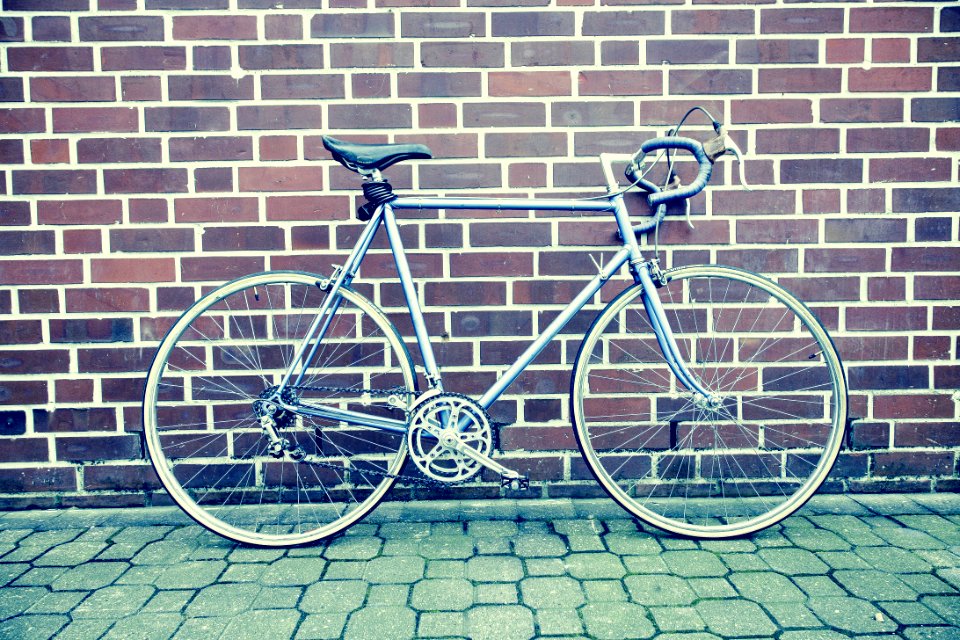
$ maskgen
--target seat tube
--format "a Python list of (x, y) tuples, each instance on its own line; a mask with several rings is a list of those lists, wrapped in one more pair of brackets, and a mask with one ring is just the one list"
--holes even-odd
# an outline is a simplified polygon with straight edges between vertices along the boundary
[(384, 225), (391, 248), (405, 300), (409, 310), (416, 338), (421, 354), (428, 381), (432, 387), (442, 390), (442, 386), (439, 370), (436, 363), (422, 311), (414, 285), (399, 230), (393, 210), (388, 202), (383, 207), (383, 217)]

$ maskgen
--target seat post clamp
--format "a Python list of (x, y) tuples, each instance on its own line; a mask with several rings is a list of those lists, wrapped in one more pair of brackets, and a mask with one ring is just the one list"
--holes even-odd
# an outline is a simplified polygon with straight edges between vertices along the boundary
[(357, 218), (362, 221), (369, 221), (373, 216), (377, 208), (383, 204), (394, 200), (398, 197), (393, 191), (392, 187), (388, 181), (384, 180), (375, 181), (365, 181), (362, 185), (363, 192), (367, 202), (359, 207), (357, 211)]

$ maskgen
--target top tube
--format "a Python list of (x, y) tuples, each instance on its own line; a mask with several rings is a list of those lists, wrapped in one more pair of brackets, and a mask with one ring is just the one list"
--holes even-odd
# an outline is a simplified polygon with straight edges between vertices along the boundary
[(615, 211), (615, 205), (610, 200), (546, 199), (485, 198), (436, 197), (399, 197), (389, 202), (393, 209), (468, 209), (491, 210), (594, 211)]

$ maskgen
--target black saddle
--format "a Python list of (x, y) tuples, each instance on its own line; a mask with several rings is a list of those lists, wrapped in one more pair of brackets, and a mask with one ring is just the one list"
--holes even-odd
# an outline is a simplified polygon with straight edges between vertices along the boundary
[(396, 163), (411, 159), (428, 159), (432, 157), (431, 149), (421, 144), (383, 144), (353, 143), (339, 140), (326, 136), (322, 136), (324, 147), (332, 153), (333, 158), (349, 169), (362, 173), (368, 173), (374, 170), (382, 170)]

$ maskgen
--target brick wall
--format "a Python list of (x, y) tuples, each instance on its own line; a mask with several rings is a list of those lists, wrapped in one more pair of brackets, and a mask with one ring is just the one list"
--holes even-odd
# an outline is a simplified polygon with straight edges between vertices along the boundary
[[(387, 173), (397, 188), (439, 193), (597, 194), (599, 151), (626, 152), (674, 123), (690, 104), (703, 104), (727, 121), (746, 152), (751, 194), (734, 186), (726, 163), (693, 204), (695, 230), (674, 219), (662, 228), (666, 265), (716, 261), (773, 273), (808, 300), (837, 337), (852, 385), (852, 427), (840, 474), (848, 490), (956, 490), (960, 434), (955, 390), (960, 379), (960, 275), (958, 159), (960, 133), (960, 9), (949, 2), (888, 3), (628, 0), (2, 0), (0, 74), (0, 506), (143, 504), (156, 484), (144, 458), (139, 409), (143, 374), (156, 343), (146, 319), (178, 314), (204, 285), (261, 269), (292, 268), (326, 271), (348, 251), (356, 234), (357, 177), (332, 162), (319, 141), (321, 133), (368, 141), (418, 141), (431, 145), (437, 160), (394, 167)], [(426, 212), (403, 216), (402, 226), (451, 390), (481, 392), (536, 327), (542, 326), (594, 269), (587, 254), (611, 253), (610, 221), (524, 213)], [(503, 431), (503, 447), (538, 479), (561, 480), (532, 495), (568, 494), (571, 435), (566, 397), (576, 334), (562, 335), (494, 408), (494, 417), (515, 423)], [(387, 269), (365, 271), (374, 299), (396, 311), (400, 297)]]

